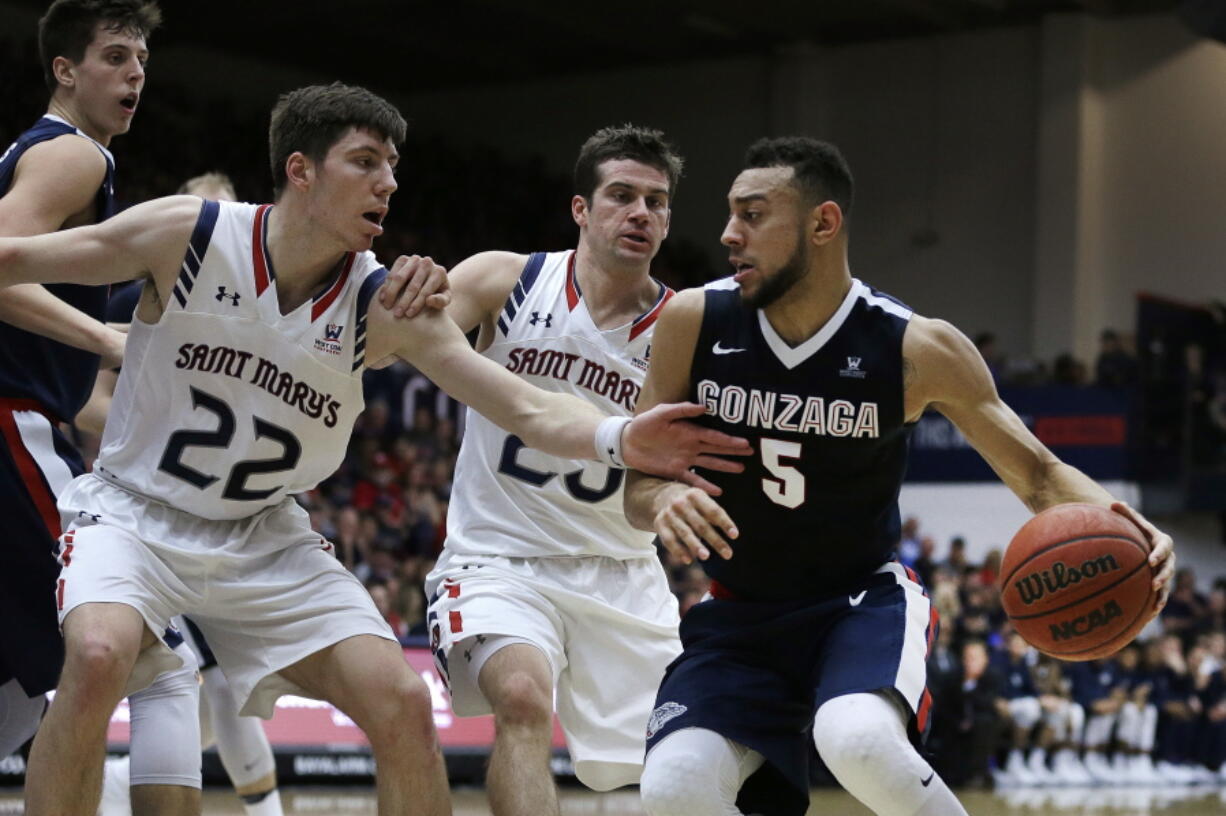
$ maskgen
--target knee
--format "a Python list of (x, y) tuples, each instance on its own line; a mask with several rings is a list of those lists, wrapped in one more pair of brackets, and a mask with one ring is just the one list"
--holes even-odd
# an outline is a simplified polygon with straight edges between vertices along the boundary
[(493, 708), (498, 728), (511, 727), (548, 728), (551, 723), (552, 713), (552, 690), (542, 686), (538, 680), (525, 672), (511, 672), (498, 680)]
[[(113, 689), (120, 696), (135, 659), (135, 654), (120, 645), (118, 641), (102, 633), (91, 632), (66, 643), (66, 667), (64, 679), (79, 686), (96, 692), (106, 689)], [(98, 698), (108, 696), (99, 693)], [(62, 681), (61, 686), (69, 685)]]
[(675, 753), (661, 754), (654, 752), (649, 754), (640, 781), (640, 793), (642, 805), (648, 816), (690, 816), (701, 813), (720, 813), (718, 803), (707, 802), (718, 788), (715, 780), (709, 779), (710, 769), (696, 754)]
[(433, 704), (430, 689), (423, 680), (406, 666), (403, 671), (379, 684), (377, 688), (368, 689), (353, 717), (366, 734), (374, 747), (410, 742), (415, 745), (429, 746), (434, 744)]
[[(831, 700), (820, 707), (816, 713), (813, 729), (814, 741), (821, 759), (838, 779), (856, 778), (870, 771), (889, 751), (904, 751), (910, 748), (903, 729), (901, 716), (894, 710), (893, 704), (871, 695), (852, 695)], [(867, 698), (861, 701), (857, 697)]]

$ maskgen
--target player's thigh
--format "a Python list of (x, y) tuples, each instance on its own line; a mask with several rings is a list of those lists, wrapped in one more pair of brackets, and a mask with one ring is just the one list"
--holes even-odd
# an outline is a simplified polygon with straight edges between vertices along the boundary
[(538, 647), (529, 641), (511, 636), (494, 635), (466, 641), (465, 649), (490, 650), (488, 656), (481, 654), (474, 658), (481, 664), (477, 671), (477, 682), (482, 694), (489, 703), (496, 716), (503, 720), (527, 723), (540, 720), (548, 724), (552, 715), (555, 674), (548, 656)]
[(436, 666), (450, 689), (455, 712), (461, 716), (488, 714), (493, 710), (482, 686), (486, 663), (506, 647), (518, 645), (536, 649), (548, 663), (551, 688), (567, 664), (564, 640), (564, 622), (542, 586), (531, 575), (490, 568), (471, 570), (458, 568), (435, 575), (437, 587), (430, 605), (427, 619)]
[(357, 635), (328, 646), (281, 670), (282, 675), (314, 696), (331, 702), (365, 728), (382, 716), (395, 713), (406, 701), (430, 704), (429, 690), (405, 660), (402, 648), (396, 642), (372, 635)]
[(892, 561), (870, 578), (856, 593), (830, 603), (846, 603), (846, 608), (833, 613), (835, 618), (821, 645), (821, 657), (815, 681), (815, 706), (842, 695), (892, 689), (921, 720), (925, 719), (930, 698), (926, 691), (928, 650), (935, 632), (931, 604), (921, 585), (911, 579), (902, 566)]

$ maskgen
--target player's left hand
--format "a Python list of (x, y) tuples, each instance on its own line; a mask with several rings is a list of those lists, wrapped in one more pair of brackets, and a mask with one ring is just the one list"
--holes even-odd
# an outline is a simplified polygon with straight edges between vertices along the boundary
[(394, 263), (378, 293), (380, 304), (399, 318), (412, 318), (427, 307), (440, 310), (446, 308), (451, 300), (447, 271), (427, 256), (399, 256)]
[(1157, 592), (1156, 602), (1149, 617), (1154, 617), (1164, 608), (1169, 598), (1171, 581), (1175, 573), (1176, 557), (1174, 551), (1172, 538), (1159, 530), (1142, 515), (1124, 502), (1113, 502), (1111, 509), (1129, 519), (1145, 534), (1151, 545), (1151, 550), (1148, 561), (1151, 568), (1155, 573), (1152, 586)]
[(712, 495), (720, 495), (722, 490), (689, 468), (696, 467), (739, 474), (745, 465), (719, 457), (749, 455), (753, 451), (747, 440), (694, 424), (684, 420), (705, 414), (704, 406), (692, 403), (657, 405), (636, 417), (623, 429), (622, 454), (628, 467), (695, 486)]

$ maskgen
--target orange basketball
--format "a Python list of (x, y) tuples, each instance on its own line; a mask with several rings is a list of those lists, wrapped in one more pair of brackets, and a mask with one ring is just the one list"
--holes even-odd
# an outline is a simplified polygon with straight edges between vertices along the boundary
[(1028, 521), (1013, 538), (1003, 558), (999, 586), (1004, 610), (1021, 636), (1043, 653), (1069, 661), (1093, 660), (1113, 654), (1133, 639), (1148, 620), (1154, 601), (1153, 572), (1147, 561), (1151, 548), (1144, 534), (1130, 520), (1108, 508), (1088, 504), (1070, 503), (1049, 508)]

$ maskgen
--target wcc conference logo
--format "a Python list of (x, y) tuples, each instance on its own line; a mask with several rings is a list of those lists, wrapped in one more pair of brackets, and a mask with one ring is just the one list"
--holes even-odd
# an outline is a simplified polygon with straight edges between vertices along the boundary
[(323, 338), (316, 338), (314, 344), (316, 349), (330, 354), (337, 355), (341, 354), (342, 348), (341, 338), (344, 329), (343, 325), (330, 323), (325, 326)]

